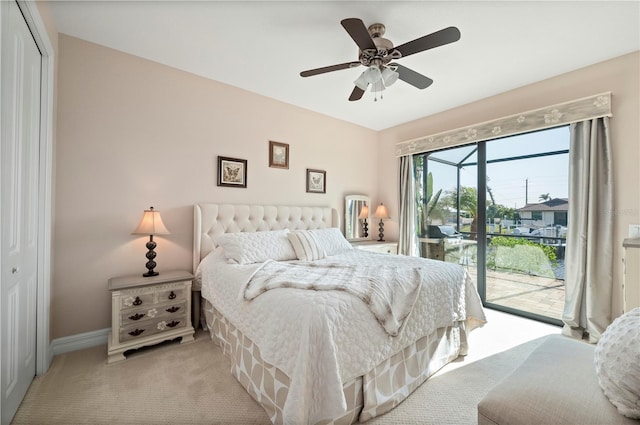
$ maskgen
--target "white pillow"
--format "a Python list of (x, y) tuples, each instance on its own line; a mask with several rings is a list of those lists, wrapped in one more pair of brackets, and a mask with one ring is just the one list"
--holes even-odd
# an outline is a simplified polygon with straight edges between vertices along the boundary
[(326, 256), (330, 256), (335, 255), (345, 250), (354, 249), (346, 239), (338, 228), (326, 228), (324, 229), (317, 229), (309, 230), (318, 244), (324, 251)]
[(634, 419), (640, 419), (640, 306), (617, 318), (607, 328), (596, 345), (594, 359), (598, 381), (606, 396), (622, 415)]
[(299, 260), (308, 261), (313, 261), (325, 258), (325, 251), (319, 245), (314, 237), (309, 231), (301, 230), (297, 230), (289, 233), (287, 236), (290, 242), (293, 247), (297, 257)]
[(269, 259), (279, 261), (296, 260), (296, 254), (291, 244), (287, 238), (288, 229), (270, 231), (227, 233), (218, 235), (213, 238), (215, 244), (222, 247), (227, 258), (231, 262), (242, 264), (246, 264), (263, 262)]

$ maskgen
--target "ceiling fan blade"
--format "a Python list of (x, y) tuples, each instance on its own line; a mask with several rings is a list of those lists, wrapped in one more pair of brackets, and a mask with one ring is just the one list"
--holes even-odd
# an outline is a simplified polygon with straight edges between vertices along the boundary
[(391, 66), (397, 67), (396, 70), (399, 75), (399, 79), (419, 89), (425, 89), (433, 83), (433, 80), (417, 72), (396, 63), (388, 64)]
[(348, 62), (346, 63), (338, 64), (330, 66), (309, 70), (304, 71), (299, 74), (303, 77), (306, 77), (325, 73), (355, 67), (362, 64), (359, 62)]
[(367, 28), (361, 20), (357, 18), (348, 18), (341, 21), (341, 24), (361, 50), (373, 49), (377, 50), (376, 46), (371, 37)]
[(364, 93), (364, 90), (361, 89), (357, 86), (355, 86), (349, 98), (349, 101), (353, 101), (360, 100), (362, 97)]
[(449, 27), (398, 46), (394, 49), (401, 53), (403, 57), (454, 42), (459, 40), (461, 35), (459, 30), (455, 27)]

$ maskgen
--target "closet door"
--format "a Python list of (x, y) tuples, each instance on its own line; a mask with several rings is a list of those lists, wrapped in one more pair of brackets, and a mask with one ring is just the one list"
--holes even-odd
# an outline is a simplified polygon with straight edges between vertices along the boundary
[(10, 422), (35, 375), (36, 347), (36, 314), (38, 267), (38, 228), (39, 152), (41, 55), (18, 6), (15, 1), (4, 1), (0, 3), (1, 31), (1, 58), (0, 69), (1, 119), (0, 183), (1, 189), (0, 208), (0, 329), (1, 391), (0, 400), (2, 425)]

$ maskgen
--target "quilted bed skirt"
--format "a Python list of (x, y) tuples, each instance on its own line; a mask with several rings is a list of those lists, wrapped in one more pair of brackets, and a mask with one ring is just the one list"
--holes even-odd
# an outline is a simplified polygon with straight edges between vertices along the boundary
[[(343, 391), (347, 406), (346, 412), (337, 418), (326, 418), (315, 425), (346, 425), (367, 420), (385, 413), (397, 406), (439, 369), (460, 355), (465, 355), (467, 351), (467, 327), (464, 322), (458, 322), (450, 327), (440, 328), (429, 335), (423, 337), (393, 355), (363, 375), (343, 384)], [(212, 340), (222, 348), (224, 354), (231, 359), (231, 373), (252, 397), (263, 407), (273, 424), (288, 424), (282, 413), (286, 401), (291, 380), (284, 372), (262, 359), (259, 348), (236, 327), (223, 316), (207, 301), (203, 299), (203, 311)]]

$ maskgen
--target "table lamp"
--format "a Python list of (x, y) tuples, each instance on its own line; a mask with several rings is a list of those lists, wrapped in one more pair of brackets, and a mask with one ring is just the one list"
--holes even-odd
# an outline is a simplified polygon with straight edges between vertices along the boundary
[(384, 240), (384, 228), (383, 219), (387, 219), (390, 218), (386, 208), (383, 204), (384, 203), (380, 203), (380, 204), (376, 209), (374, 216), (375, 218), (380, 219), (379, 226), (379, 237), (378, 241), (383, 242)]
[(147, 261), (146, 266), (149, 271), (142, 275), (145, 277), (157, 276), (159, 273), (153, 270), (156, 266), (156, 262), (154, 261), (156, 254), (154, 250), (157, 245), (153, 240), (153, 235), (166, 235), (170, 233), (163, 223), (159, 212), (154, 210), (154, 207), (151, 206), (149, 210), (145, 210), (139, 225), (132, 233), (134, 235), (149, 235), (150, 239), (146, 244), (148, 251), (146, 254)]

